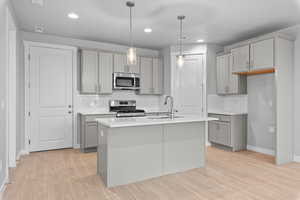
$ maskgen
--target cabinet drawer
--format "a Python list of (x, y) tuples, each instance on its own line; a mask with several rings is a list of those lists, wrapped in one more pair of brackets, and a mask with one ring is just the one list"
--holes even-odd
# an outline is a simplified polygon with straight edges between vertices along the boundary
[(98, 118), (106, 118), (113, 117), (116, 115), (110, 114), (106, 114), (102, 115), (89, 115), (85, 116), (85, 121), (88, 122), (97, 122), (95, 120)]
[(209, 117), (216, 118), (220, 121), (229, 122), (231, 122), (231, 116), (227, 115), (213, 114), (209, 114)]

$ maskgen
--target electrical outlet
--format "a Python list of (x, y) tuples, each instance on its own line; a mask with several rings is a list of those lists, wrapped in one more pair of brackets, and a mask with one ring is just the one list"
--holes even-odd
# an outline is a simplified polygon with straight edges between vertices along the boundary
[(269, 129), (269, 133), (275, 133), (275, 127), (273, 126), (271, 126), (267, 129)]

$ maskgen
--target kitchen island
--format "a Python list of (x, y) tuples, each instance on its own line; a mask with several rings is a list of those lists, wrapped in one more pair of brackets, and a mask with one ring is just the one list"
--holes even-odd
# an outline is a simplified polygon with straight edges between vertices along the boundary
[(97, 119), (98, 125), (98, 159), (97, 163), (98, 173), (101, 177), (107, 187), (112, 187), (131, 183), (165, 175), (203, 167), (205, 166), (205, 135), (207, 122), (216, 119), (212, 118), (205, 118), (197, 116), (184, 116), (172, 118), (158, 116), (150, 117), (130, 118), (117, 118)]

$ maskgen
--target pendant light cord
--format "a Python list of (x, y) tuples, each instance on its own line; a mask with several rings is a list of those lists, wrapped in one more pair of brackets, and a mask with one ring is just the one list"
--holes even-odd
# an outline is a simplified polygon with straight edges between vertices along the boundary
[(130, 43), (131, 47), (133, 47), (132, 34), (132, 7), (130, 7)]
[(182, 34), (183, 24), (182, 19), (180, 19), (180, 54), (182, 57)]

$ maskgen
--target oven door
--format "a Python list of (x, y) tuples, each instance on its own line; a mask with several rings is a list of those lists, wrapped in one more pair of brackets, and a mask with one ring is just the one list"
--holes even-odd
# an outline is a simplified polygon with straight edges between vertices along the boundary
[(115, 90), (138, 90), (139, 88), (136, 84), (137, 76), (134, 74), (116, 73), (114, 74), (114, 78), (113, 85)]

